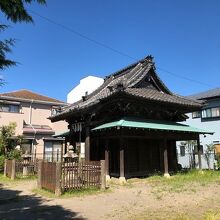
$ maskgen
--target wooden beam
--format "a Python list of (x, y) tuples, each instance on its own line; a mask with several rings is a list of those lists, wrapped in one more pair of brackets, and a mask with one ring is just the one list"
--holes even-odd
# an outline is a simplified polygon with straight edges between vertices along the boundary
[(85, 128), (85, 135), (86, 133), (85, 140), (85, 160), (88, 161), (90, 160), (90, 130), (88, 126)]
[[(183, 132), (179, 133), (179, 132), (155, 131), (151, 130), (135, 129), (130, 129), (122, 128), (119, 130), (123, 130), (123, 134), (122, 137), (125, 138), (131, 138), (150, 139), (158, 139), (163, 140), (163, 136), (166, 135), (167, 139), (172, 140), (180, 141), (193, 140), (197, 139), (198, 134), (192, 133)], [(93, 134), (95, 137), (97, 132), (100, 138), (106, 138), (106, 135), (109, 139), (114, 138), (120, 138), (118, 137), (122, 135), (121, 134), (117, 128), (113, 128), (111, 129), (106, 129), (101, 131), (94, 131)]]

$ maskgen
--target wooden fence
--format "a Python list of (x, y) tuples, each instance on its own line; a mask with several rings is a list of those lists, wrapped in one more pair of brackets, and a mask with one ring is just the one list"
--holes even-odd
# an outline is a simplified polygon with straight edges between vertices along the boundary
[(69, 162), (63, 163), (62, 168), (61, 182), (61, 186), (63, 191), (82, 188), (87, 188), (92, 186), (95, 187), (100, 187), (101, 185), (101, 162), (99, 161), (82, 161), (84, 162), (77, 163), (73, 162)]
[(40, 168), (40, 172), (39, 175), (41, 175), (41, 187), (47, 189), (51, 190), (51, 191), (55, 192), (56, 188), (56, 166), (57, 166), (55, 162), (41, 162)]
[(4, 173), (4, 175), (12, 179), (18, 178), (22, 178), (24, 177), (37, 175), (37, 169), (38, 163), (39, 162), (35, 161), (36, 162), (23, 160), (19, 161), (14, 159), (12, 160), (5, 160)]
[(106, 178), (105, 169), (105, 161), (94, 161), (72, 162), (50, 162), (40, 161), (38, 167), (38, 187), (48, 189), (54, 192), (58, 195), (65, 191), (78, 189), (94, 187), (101, 188), (105, 188), (106, 183), (105, 176)]
[(15, 161), (13, 160), (5, 160), (4, 171), (4, 175), (12, 179), (16, 178), (15, 177)]

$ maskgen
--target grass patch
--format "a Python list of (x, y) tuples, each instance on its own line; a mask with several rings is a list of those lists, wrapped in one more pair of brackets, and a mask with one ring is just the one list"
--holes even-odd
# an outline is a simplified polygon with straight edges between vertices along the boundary
[(56, 196), (55, 195), (52, 191), (51, 191), (44, 189), (43, 189), (36, 188), (32, 189), (32, 192), (38, 195), (39, 195), (49, 198), (60, 198)]
[(150, 220), (154, 219), (161, 220), (168, 220), (166, 219), (173, 220), (195, 220), (188, 215), (184, 213), (176, 213), (172, 212), (162, 211), (157, 210), (156, 212), (151, 211), (147, 211), (143, 213), (138, 215), (134, 215), (127, 219), (132, 220)]
[(3, 173), (0, 173), (0, 184), (7, 185), (13, 185), (18, 183), (22, 181), (36, 180), (37, 178), (36, 176), (32, 176), (22, 177), (17, 178), (14, 180), (9, 179), (11, 178), (5, 177)]
[(157, 175), (142, 179), (135, 179), (127, 181), (131, 184), (138, 183), (145, 183), (151, 185), (152, 189), (152, 192), (158, 200), (162, 198), (166, 193), (179, 193), (183, 192), (196, 193), (198, 186), (204, 187), (210, 184), (219, 184), (220, 186), (220, 173), (219, 171), (215, 171), (207, 170), (203, 171), (195, 170), (190, 170), (192, 171), (178, 173), (174, 175), (169, 178), (164, 177), (160, 175)]
[(104, 193), (110, 193), (111, 191), (110, 189), (102, 190), (98, 188), (91, 187), (91, 188), (84, 189), (80, 189), (68, 191), (64, 192), (61, 196), (56, 196), (52, 191), (44, 189), (40, 189), (36, 188), (31, 191), (35, 193), (45, 197), (50, 198), (61, 198), (59, 199), (65, 198), (78, 197), (82, 197), (92, 195), (98, 195)]
[(128, 181), (123, 183), (120, 183), (120, 180), (117, 178), (110, 178), (112, 179), (108, 181), (107, 186), (111, 188), (118, 188), (122, 187), (131, 188), (133, 187), (132, 183)]
[(210, 210), (211, 211), (207, 211), (204, 215), (204, 220), (220, 220), (220, 211), (216, 211)]
[(0, 183), (4, 183), (2, 184), (7, 183), (11, 181), (13, 181), (9, 178), (4, 176), (4, 174), (0, 173)]
[(150, 220), (152, 219), (163, 220), (167, 219), (172, 220), (195, 220), (199, 219), (208, 220), (220, 220), (220, 211), (214, 211), (212, 210), (203, 212), (202, 215), (196, 215), (193, 211), (193, 213), (174, 212), (162, 211), (157, 210), (156, 212), (151, 211), (147, 211), (141, 214), (128, 217), (128, 219), (133, 220)]

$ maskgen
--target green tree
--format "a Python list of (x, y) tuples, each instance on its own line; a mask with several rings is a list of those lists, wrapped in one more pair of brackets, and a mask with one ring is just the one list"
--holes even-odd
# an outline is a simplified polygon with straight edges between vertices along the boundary
[(14, 141), (12, 139), (13, 136), (15, 135), (16, 123), (13, 122), (8, 125), (5, 125), (0, 127), (0, 154), (2, 155), (6, 155), (8, 151), (10, 151), (14, 146)]
[[(14, 23), (23, 22), (29, 23), (33, 23), (33, 20), (31, 16), (25, 7), (28, 4), (32, 4), (30, 3), (36, 2), (40, 4), (46, 4), (46, 0), (0, 0), (0, 10), (6, 17), (6, 18)], [(14, 46), (15, 40), (13, 39), (3, 39), (5, 40), (0, 40), (0, 70), (2, 70), (6, 68), (16, 64), (17, 63), (9, 59), (7, 59), (6, 54), (10, 52), (11, 52), (11, 47)], [(0, 24), (0, 31), (4, 31), (8, 26), (4, 24)], [(0, 79), (0, 84), (2, 84), (2, 79)]]
[(214, 150), (215, 146), (211, 143), (212, 144), (206, 144), (206, 148), (204, 153), (204, 157), (207, 163), (208, 169), (210, 169), (210, 164), (212, 155), (214, 154)]
[(20, 159), (21, 157), (21, 151), (15, 148), (18, 144), (21, 145), (23, 138), (22, 136), (17, 136), (16, 139), (12, 138), (15, 135), (16, 123), (10, 123), (9, 125), (1, 126), (0, 129), (0, 170), (2, 170), (4, 165), (4, 161), (6, 158), (9, 159)]

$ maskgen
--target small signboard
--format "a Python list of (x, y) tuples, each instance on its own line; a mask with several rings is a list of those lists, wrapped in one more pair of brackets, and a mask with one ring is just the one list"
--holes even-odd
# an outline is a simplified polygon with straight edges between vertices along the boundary
[(220, 144), (215, 144), (215, 152), (216, 154), (220, 154)]

